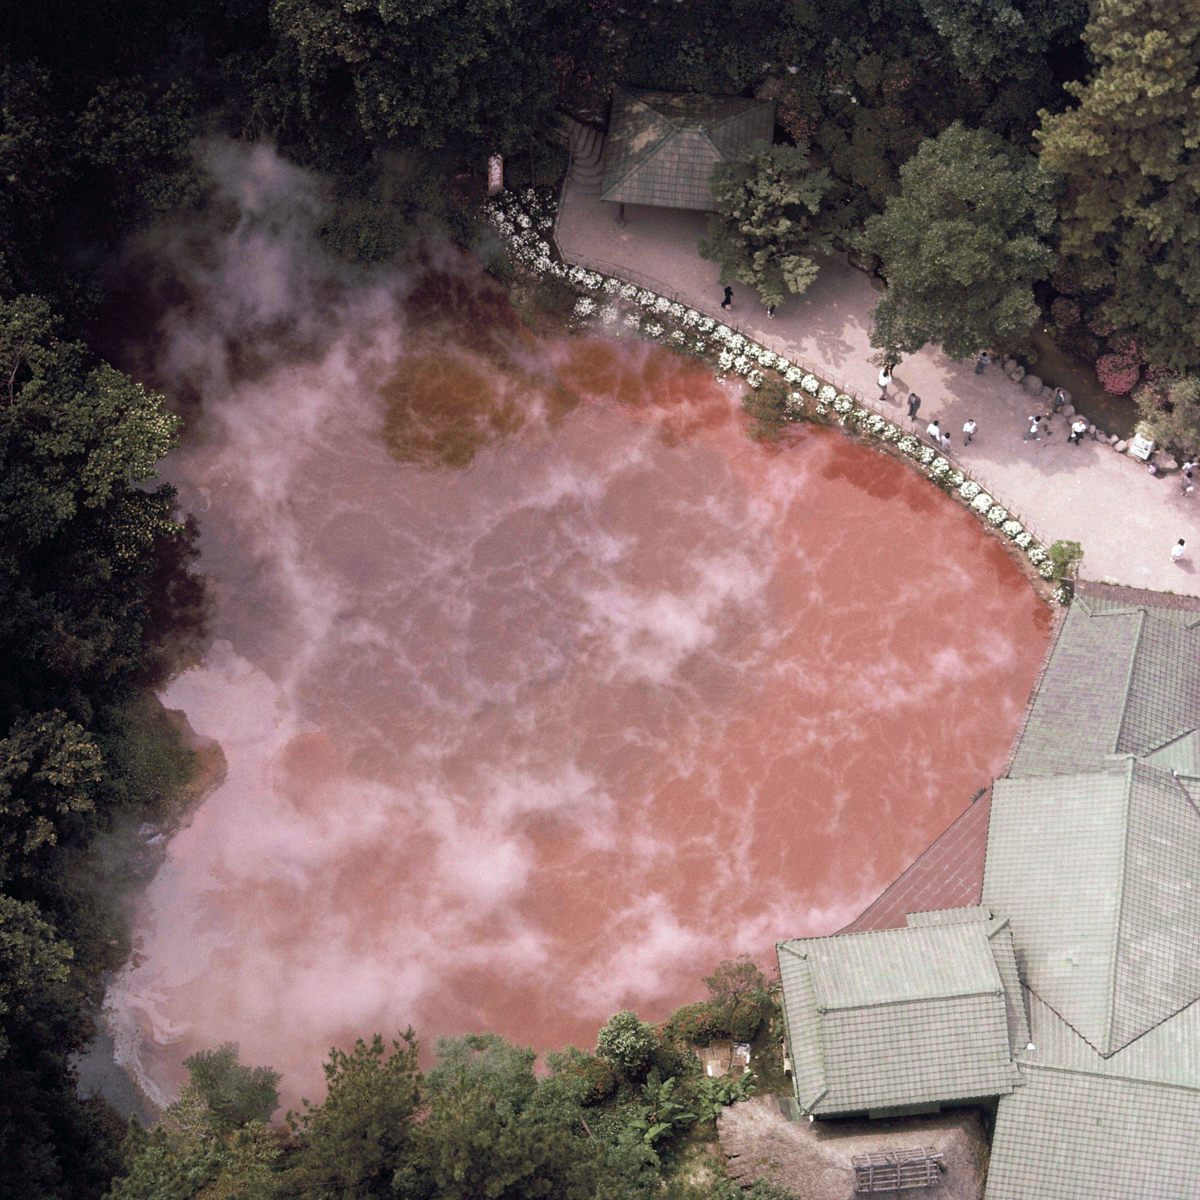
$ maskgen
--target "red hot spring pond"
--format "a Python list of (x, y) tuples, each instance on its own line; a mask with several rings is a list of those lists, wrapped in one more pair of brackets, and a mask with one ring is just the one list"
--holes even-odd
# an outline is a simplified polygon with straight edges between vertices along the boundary
[(319, 315), (320, 349), (290, 356), (268, 340), (233, 353), (223, 327), (242, 318), (222, 306), (236, 247), (171, 319), (158, 376), (189, 381), (200, 412), (166, 471), (202, 524), (202, 563), (215, 597), (214, 642), (204, 664), (174, 681), (164, 699), (225, 749), (229, 776), (177, 835), (139, 907), (134, 956), (107, 998), (121, 1056), (154, 1095), (170, 1096), (189, 1052), (229, 1039), (240, 1043), (243, 1061), (282, 1070), (284, 1103), (319, 1095), (328, 1047), (412, 1024), (427, 1046), (440, 1034), (490, 1029), (540, 1049), (592, 1044), (598, 1024), (623, 1006), (655, 1019), (703, 992), (700, 980), (720, 958), (746, 952), (768, 964), (776, 939), (832, 931), (855, 916), (1000, 771), (1046, 646), (1050, 616), (1001, 547), (965, 512), (906, 467), (829, 430), (797, 428), (775, 447), (748, 438), (736, 390), (695, 362), (628, 338), (534, 336), (513, 317), (501, 290), (461, 262), (432, 265), (398, 286), (339, 295)]

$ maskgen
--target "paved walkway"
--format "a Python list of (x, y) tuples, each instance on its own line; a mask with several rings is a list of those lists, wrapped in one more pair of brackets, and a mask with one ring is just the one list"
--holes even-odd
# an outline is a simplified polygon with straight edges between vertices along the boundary
[[(1178, 494), (1178, 476), (1151, 477), (1143, 465), (1097, 442), (1067, 445), (1067, 421), (1056, 417), (1050, 434), (1037, 442), (1023, 442), (1029, 414), (1047, 408), (993, 367), (977, 377), (971, 364), (957, 364), (932, 345), (900, 362), (883, 409), (905, 424), (905, 398), (910, 390), (922, 396), (919, 430), (935, 415), (952, 435), (951, 455), (1047, 544), (1063, 538), (1079, 541), (1085, 551), (1081, 577), (1153, 590), (1200, 595), (1200, 491), (1186, 500)], [(740, 328), (746, 335), (808, 367), (829, 382), (874, 402), (879, 396), (869, 339), (870, 314), (878, 295), (868, 277), (836, 258), (825, 263), (815, 284), (804, 296), (786, 301), (770, 320), (750, 289), (735, 286), (733, 311), (722, 312), (718, 267), (698, 255), (696, 245), (706, 226), (703, 214), (627, 205), (627, 225), (617, 226), (614, 207), (569, 185), (564, 193), (556, 236), (563, 257), (650, 288)], [(979, 430), (969, 448), (962, 445), (961, 427), (967, 416), (976, 419)], [(1189, 557), (1175, 565), (1169, 551), (1180, 536), (1188, 541)]]

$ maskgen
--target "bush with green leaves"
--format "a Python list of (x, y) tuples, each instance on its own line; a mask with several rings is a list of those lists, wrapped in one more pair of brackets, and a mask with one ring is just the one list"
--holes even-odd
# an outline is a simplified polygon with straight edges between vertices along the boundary
[(735, 1041), (749, 1043), (771, 1016), (775, 1006), (773, 985), (754, 962), (746, 956), (722, 961), (704, 981), (710, 993), (709, 1005), (722, 1030)]
[(1049, 560), (1052, 566), (1054, 580), (1061, 580), (1074, 574), (1077, 564), (1082, 560), (1083, 552), (1080, 542), (1068, 540), (1057, 540), (1048, 549)]
[(1200, 375), (1171, 375), (1153, 378), (1135, 393), (1134, 398), (1142, 422), (1148, 435), (1160, 444), (1176, 449), (1192, 457), (1200, 445)]
[(636, 1079), (645, 1073), (659, 1044), (659, 1040), (653, 1027), (641, 1021), (634, 1012), (626, 1010), (613, 1015), (600, 1030), (597, 1038), (596, 1053), (611, 1062), (627, 1078)]

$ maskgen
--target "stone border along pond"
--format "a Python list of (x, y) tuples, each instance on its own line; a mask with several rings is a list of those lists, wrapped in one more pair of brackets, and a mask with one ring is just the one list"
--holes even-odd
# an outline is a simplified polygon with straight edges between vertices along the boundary
[[(1033, 570), (1043, 580), (1052, 581), (1055, 571), (1047, 549), (989, 493), (936, 450), (876, 412), (778, 354), (696, 310), (615, 277), (561, 262), (547, 239), (553, 226), (557, 202), (554, 192), (524, 188), (520, 193), (507, 191), (487, 202), (484, 211), (514, 259), (535, 274), (561, 280), (579, 291), (573, 314), (578, 326), (625, 327), (662, 344), (712, 363), (719, 376), (740, 375), (751, 389), (761, 387), (769, 370), (793, 387), (787, 402), (789, 419), (836, 423), (902, 453), (930, 482), (964, 502), (985, 526), (1006, 537), (1024, 554)], [(1073, 591), (1069, 583), (1060, 582), (1051, 594), (1052, 601), (1068, 605)]]

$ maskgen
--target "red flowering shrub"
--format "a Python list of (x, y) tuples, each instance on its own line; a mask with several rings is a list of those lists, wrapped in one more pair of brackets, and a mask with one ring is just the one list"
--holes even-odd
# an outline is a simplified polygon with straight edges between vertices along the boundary
[(1115, 395), (1125, 395), (1132, 391), (1138, 381), (1140, 373), (1139, 365), (1135, 359), (1127, 355), (1109, 353), (1101, 356), (1096, 362), (1096, 375), (1105, 392)]

